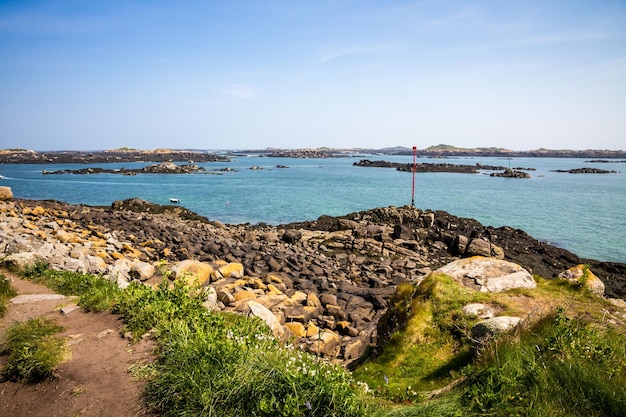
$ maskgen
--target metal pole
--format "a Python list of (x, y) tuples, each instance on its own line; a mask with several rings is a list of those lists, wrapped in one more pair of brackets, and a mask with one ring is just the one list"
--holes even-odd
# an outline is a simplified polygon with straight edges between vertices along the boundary
[(413, 146), (413, 160), (412, 179), (412, 192), (411, 207), (414, 207), (415, 186), (415, 182), (416, 164), (416, 146)]

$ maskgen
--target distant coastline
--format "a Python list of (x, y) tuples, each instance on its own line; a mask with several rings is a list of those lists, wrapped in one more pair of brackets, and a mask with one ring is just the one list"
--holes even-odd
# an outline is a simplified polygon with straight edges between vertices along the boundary
[[(282, 149), (270, 148), (262, 149), (213, 151), (188, 149), (164, 149), (144, 150), (128, 148), (121, 148), (110, 150), (95, 150), (91, 151), (77, 150), (37, 151), (17, 148), (0, 150), (0, 164), (91, 163), (148, 162), (227, 162), (236, 156), (255, 155), (269, 157), (298, 158), (334, 158), (361, 155), (413, 155), (414, 149), (405, 147), (396, 147), (375, 149), (369, 148), (323, 148)], [(415, 154), (420, 157), (435, 158), (462, 157), (535, 158), (580, 158), (593, 159), (597, 162), (615, 162), (626, 159), (626, 150), (559, 150), (541, 149), (525, 151), (516, 151), (498, 147), (482, 148), (463, 148), (447, 145), (438, 145), (422, 149), (416, 149)]]

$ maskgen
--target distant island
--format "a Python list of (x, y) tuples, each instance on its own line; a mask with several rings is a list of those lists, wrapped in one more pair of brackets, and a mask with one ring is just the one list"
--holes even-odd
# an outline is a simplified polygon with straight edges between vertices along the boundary
[[(208, 162), (227, 162), (240, 155), (257, 155), (267, 157), (298, 158), (331, 158), (352, 157), (360, 155), (413, 155), (413, 149), (406, 147), (391, 147), (378, 149), (368, 148), (315, 148), (285, 149), (269, 148), (258, 150), (225, 150), (219, 153), (202, 150), (159, 149), (143, 150), (124, 147), (110, 150), (95, 150), (91, 151), (75, 150), (41, 151), (28, 150), (17, 148), (0, 150), (0, 164), (43, 164), (84, 163), (159, 162), (185, 162), (189, 163)], [(431, 158), (466, 157), (485, 157), (516, 158), (521, 157), (586, 158), (593, 162), (620, 162), (626, 159), (626, 150), (552, 150), (543, 148), (527, 151), (515, 151), (503, 148), (492, 147), (486, 148), (462, 148), (444, 144), (415, 150), (417, 156)]]

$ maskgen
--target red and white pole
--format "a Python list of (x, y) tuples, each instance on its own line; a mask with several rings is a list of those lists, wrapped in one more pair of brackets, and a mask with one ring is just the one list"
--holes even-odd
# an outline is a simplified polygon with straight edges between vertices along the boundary
[(411, 207), (414, 207), (415, 186), (415, 182), (416, 164), (416, 146), (413, 146), (413, 160), (412, 179), (412, 194)]

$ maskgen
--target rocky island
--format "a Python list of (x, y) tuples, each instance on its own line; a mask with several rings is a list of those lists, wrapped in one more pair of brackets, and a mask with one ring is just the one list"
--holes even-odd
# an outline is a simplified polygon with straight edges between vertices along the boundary
[(583, 167), (585, 168), (578, 168), (566, 170), (555, 170), (551, 172), (555, 172), (564, 173), (577, 174), (617, 174), (618, 172), (619, 171), (611, 170), (606, 170), (595, 168), (587, 167)]
[(188, 164), (178, 165), (171, 162), (163, 162), (158, 164), (151, 164), (151, 165), (136, 169), (126, 169), (128, 168), (111, 169), (96, 167), (77, 169), (75, 170), (69, 169), (54, 171), (41, 171), (45, 175), (73, 174), (80, 175), (85, 175), (107, 173), (125, 175), (150, 174), (182, 174), (197, 173), (206, 169), (195, 164), (190, 163)]
[(486, 171), (505, 170), (508, 168), (501, 166), (483, 165), (479, 163), (474, 165), (442, 163), (420, 163), (413, 166), (413, 164), (391, 162), (383, 160), (375, 160), (363, 159), (363, 160), (353, 163), (354, 166), (380, 168), (393, 168), (399, 171), (408, 172), (413, 172), (414, 168), (416, 172), (420, 173), (431, 172), (460, 173), (475, 174), (481, 171)]
[(134, 162), (186, 162), (190, 163), (199, 162), (227, 162), (231, 160), (228, 156), (202, 151), (161, 149), (147, 150), (141, 150), (129, 148), (121, 148), (112, 150), (90, 151), (48, 151), (44, 152), (20, 149), (10, 149), (0, 150), (0, 163), (13, 164), (50, 164), (79, 163), (85, 164), (92, 163), (111, 163)]

